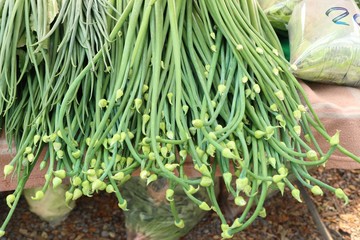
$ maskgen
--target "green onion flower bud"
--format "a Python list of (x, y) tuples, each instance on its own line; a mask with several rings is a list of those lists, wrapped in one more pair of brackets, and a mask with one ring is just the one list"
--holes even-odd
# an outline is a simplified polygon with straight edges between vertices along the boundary
[(240, 51), (244, 49), (243, 45), (239, 44), (237, 44), (236, 47), (237, 50)]
[(214, 52), (218, 51), (217, 50), (217, 49), (216, 45), (211, 45), (210, 49)]
[(96, 176), (99, 177), (104, 173), (104, 170), (102, 169), (97, 169), (96, 172)]
[(12, 173), (14, 169), (14, 166), (10, 165), (5, 165), (3, 170), (4, 174), (5, 177)]
[(33, 138), (33, 144), (36, 146), (39, 141), (41, 137), (40, 135), (35, 135)]
[(77, 150), (71, 153), (71, 154), (75, 159), (79, 159), (81, 156), (81, 151), (79, 150)]
[(249, 78), (247, 76), (243, 76), (245, 77), (242, 77), (241, 82), (245, 84), (247, 81), (248, 83)]
[(166, 192), (165, 196), (168, 202), (169, 201), (170, 202), (174, 200), (173, 196), (174, 198), (174, 190), (169, 188), (169, 189), (166, 190)]
[(345, 205), (348, 204), (349, 201), (347, 196), (342, 189), (338, 188), (335, 190), (335, 195), (336, 197), (345, 201)]
[(50, 141), (50, 137), (48, 135), (44, 135), (43, 137), (42, 135), (42, 140), (44, 143), (48, 143)]
[(54, 189), (58, 187), (58, 186), (62, 184), (62, 179), (58, 177), (54, 177), (52, 181), (53, 187)]
[(86, 180), (81, 183), (82, 189), (83, 194), (87, 196), (91, 195), (90, 194), (90, 182), (87, 180)]
[(237, 220), (236, 218), (231, 227), (232, 229), (235, 228), (241, 227), (243, 224), (239, 221), (238, 217)]
[(253, 89), (254, 92), (258, 94), (261, 92), (260, 86), (258, 84), (254, 84)]
[(279, 56), (279, 53), (277, 49), (273, 49), (272, 52), (277, 56)]
[(76, 188), (74, 191), (72, 199), (74, 201), (80, 198), (83, 194), (83, 193), (80, 189)]
[(222, 156), (226, 158), (232, 159), (236, 159), (237, 158), (236, 155), (233, 154), (229, 148), (224, 148), (221, 152)]
[(98, 106), (101, 108), (107, 108), (108, 107), (108, 103), (110, 103), (105, 99), (100, 99), (98, 103)]
[(245, 206), (246, 204), (246, 203), (245, 199), (241, 196), (237, 196), (236, 198), (235, 196), (234, 202), (236, 205), (242, 207), (240, 206)]
[(205, 211), (210, 211), (211, 209), (207, 203), (203, 201), (202, 203), (201, 201), (201, 205), (200, 203), (199, 208)]
[(276, 104), (275, 103), (270, 105), (270, 110), (276, 112), (278, 112), (278, 108)]
[(184, 228), (185, 226), (184, 221), (181, 219), (178, 221), (175, 220), (174, 223), (176, 227), (180, 228)]
[(283, 182), (279, 182), (275, 184), (277, 185), (277, 186), (280, 191), (282, 196), (283, 196), (285, 188), (285, 183)]
[(281, 179), (284, 179), (286, 177), (282, 175), (274, 175), (272, 178), (272, 179), (274, 183), (277, 183), (283, 180)]
[(216, 131), (221, 131), (223, 128), (223, 126), (219, 124), (215, 127), (215, 131), (218, 132)]
[(173, 164), (167, 163), (166, 165), (165, 163), (165, 168), (170, 171), (172, 172), (173, 171), (180, 165), (178, 164)]
[(151, 174), (147, 179), (147, 183), (146, 184), (148, 185), (152, 182), (157, 180), (158, 178), (159, 177), (155, 174)]
[(34, 161), (35, 157), (33, 153), (31, 153), (27, 155), (27, 159), (30, 163)]
[(42, 171), (46, 166), (46, 161), (41, 161), (41, 162), (39, 166), (40, 171)]
[(264, 52), (264, 50), (262, 48), (258, 47), (256, 47), (256, 52), (260, 53), (258, 54), (263, 54)]
[(300, 104), (299, 106), (298, 104), (298, 110), (301, 112), (306, 112), (306, 109), (304, 105)]
[(130, 166), (134, 161), (134, 158), (130, 157), (127, 157), (126, 160), (126, 166)]
[(337, 132), (332, 136), (330, 140), (330, 144), (331, 146), (335, 146), (339, 144), (340, 140), (339, 139), (340, 132), (339, 131), (335, 131)]
[(232, 177), (232, 174), (229, 172), (224, 172), (222, 176), (223, 176), (224, 182), (228, 189), (231, 185)]
[(297, 135), (300, 136), (301, 134), (301, 126), (297, 125), (293, 127), (294, 130)]
[(31, 198), (33, 200), (41, 200), (44, 196), (44, 192), (40, 190), (36, 192), (34, 197), (33, 195)]
[(87, 145), (88, 146), (89, 146), (91, 142), (91, 138), (89, 137), (88, 136), (85, 140), (85, 141)]
[(233, 141), (228, 141), (226, 144), (227, 147), (232, 150), (235, 149), (236, 149), (236, 143)]
[(312, 161), (317, 161), (318, 159), (317, 153), (313, 150), (309, 150), (306, 154), (307, 158)]
[(146, 170), (142, 170), (140, 173), (140, 178), (146, 180), (144, 179), (148, 179), (147, 178), (150, 174), (150, 172)]
[(311, 138), (309, 134), (305, 134), (304, 137), (306, 140), (306, 141), (310, 143), (311, 142)]
[(276, 168), (276, 159), (273, 157), (269, 157), (268, 160), (269, 164), (274, 168)]
[(57, 136), (57, 134), (55, 133), (51, 133), (53, 134), (49, 135), (49, 138), (50, 142), (54, 142), (56, 140)]
[(130, 131), (129, 132), (128, 130), (127, 135), (129, 138), (129, 139), (133, 139), (135, 137), (133, 133)]
[(300, 197), (300, 193), (299, 189), (294, 188), (291, 192), (292, 195), (297, 201), (302, 202), (301, 198)]
[(66, 191), (65, 194), (65, 202), (68, 203), (73, 199), (73, 193), (72, 193), (68, 191)]
[(319, 186), (316, 185), (312, 187), (311, 190), (312, 193), (317, 196), (318, 195), (322, 196), (323, 195), (323, 191), (322, 190)]
[(243, 190), (246, 195), (249, 196), (250, 196), (250, 195), (252, 188), (250, 185), (246, 185)]
[(222, 231), (226, 231), (230, 229), (228, 228), (230, 228), (228, 224), (221, 224), (221, 229)]
[(142, 152), (143, 152), (145, 156), (149, 156), (149, 155), (151, 151), (151, 150), (150, 146), (142, 146), (141, 149), (142, 147)]
[(168, 100), (171, 106), (172, 105), (173, 105), (172, 101), (173, 97), (174, 94), (170, 92), (167, 94), (167, 96)]
[(76, 177), (73, 177), (72, 181), (72, 185), (75, 186), (80, 186), (82, 182), (81, 178), (78, 176), (74, 176)]
[(299, 110), (295, 110), (294, 112), (293, 110), (293, 115), (298, 122), (301, 118), (301, 112)]
[(123, 210), (124, 211), (128, 211), (127, 206), (127, 202), (124, 198), (123, 202), (118, 204), (119, 208)]
[(198, 129), (203, 127), (204, 125), (203, 121), (199, 119), (196, 119), (192, 121), (192, 125), (196, 128)]
[(275, 94), (280, 101), (284, 101), (285, 97), (284, 98), (284, 94), (282, 90), (279, 90), (275, 92)]
[[(124, 94), (123, 90), (119, 89), (117, 90), (116, 91), (115, 97), (116, 95), (115, 100), (116, 101), (118, 101)], [(107, 100), (105, 99), (104, 99), (105, 101)]]
[(245, 93), (246, 98), (247, 98), (252, 95), (252, 90), (251, 89), (247, 89), (246, 88)]
[(150, 152), (148, 155), (149, 160), (153, 161), (156, 160), (156, 156), (154, 152)]
[(207, 147), (206, 152), (207, 154), (213, 157), (215, 156), (216, 150), (215, 146), (211, 144), (210, 143)]
[(242, 178), (240, 178), (236, 179), (236, 189), (239, 191), (245, 190), (244, 189), (248, 184), (249, 186), (249, 179), (246, 177)]
[(32, 152), (32, 148), (30, 147), (26, 147), (24, 151), (24, 154), (30, 154)]
[(186, 189), (187, 193), (192, 195), (196, 193), (200, 188), (199, 186), (196, 188), (194, 188), (191, 184), (189, 188), (187, 191)]
[(167, 147), (161, 147), (160, 151), (163, 157), (166, 158), (168, 153), (168, 151)]
[(144, 84), (143, 83), (142, 89), (142, 93), (144, 93), (148, 91), (149, 87), (148, 85)]
[[(95, 167), (97, 163), (97, 160), (94, 158), (92, 159), (91, 159), (90, 163), (90, 167), (92, 168), (96, 168)], [(87, 174), (91, 174), (91, 171), (93, 171), (92, 175), (96, 174), (95, 173), (94, 170), (90, 170), (90, 172), (88, 169)]]
[(115, 191), (114, 187), (110, 184), (108, 185), (107, 185), (105, 190), (107, 193), (111, 193), (115, 192)]
[(274, 133), (276, 131), (273, 129), (276, 129), (272, 126), (267, 126), (265, 132), (266, 132), (266, 136), (268, 140)]
[(183, 110), (185, 115), (186, 115), (189, 109), (189, 106), (185, 105), (182, 106), (182, 110)]
[(213, 179), (209, 177), (205, 176), (203, 176), (201, 177), (200, 186), (204, 187), (208, 187), (212, 185), (213, 183)]
[(195, 169), (199, 171), (202, 175), (206, 176), (211, 177), (211, 174), (208, 168), (205, 164), (202, 164), (201, 167), (198, 167), (198, 165), (195, 165)]
[(226, 91), (226, 85), (222, 84), (219, 84), (218, 87), (218, 92), (221, 94), (219, 95), (223, 95)]
[(99, 190), (102, 186), (104, 182), (99, 179), (95, 179), (92, 183), (91, 185), (92, 189), (92, 191), (94, 191)]
[(233, 238), (233, 235), (228, 232), (230, 231), (225, 231), (221, 233), (222, 240), (223, 239), (229, 239)]
[(267, 214), (266, 215), (266, 210), (267, 209), (263, 208), (259, 211), (259, 215), (261, 218), (265, 218)]
[(179, 154), (182, 159), (186, 159), (187, 155), (187, 151), (184, 149), (182, 150), (181, 151), (180, 149)]
[(53, 172), (55, 176), (60, 178), (63, 179), (66, 177), (66, 171), (62, 169), (58, 170)]
[(56, 152), (60, 150), (62, 145), (60, 145), (62, 144), (58, 142), (54, 142), (53, 145), (53, 147), (55, 151)]
[(266, 132), (259, 130), (257, 130), (253, 133), (255, 134), (255, 138), (260, 139), (266, 134)]
[(138, 113), (139, 111), (139, 110), (142, 104), (142, 99), (138, 98), (137, 98), (133, 100), (135, 101), (134, 102), (135, 108), (137, 111)]
[(275, 76), (278, 76), (279, 74), (279, 69), (277, 68), (273, 68), (272, 72), (273, 72)]
[(6, 201), (6, 202), (9, 208), (12, 208), (12, 204), (15, 200), (15, 198), (16, 198), (14, 194), (9, 194), (8, 196), (7, 194)]
[(279, 174), (283, 176), (287, 176), (288, 174), (288, 169), (285, 167), (283, 166), (278, 169)]
[(119, 172), (117, 173), (111, 177), (112, 179), (120, 181), (124, 179), (125, 175), (124, 172)]

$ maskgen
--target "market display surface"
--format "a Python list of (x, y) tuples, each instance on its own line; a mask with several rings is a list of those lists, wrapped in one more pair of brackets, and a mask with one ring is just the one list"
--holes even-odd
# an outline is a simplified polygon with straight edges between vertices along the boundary
[[(294, 183), (295, 179), (315, 195), (323, 195), (326, 190), (347, 204), (348, 198), (342, 188), (331, 186), (313, 177), (308, 170), (325, 164), (334, 152), (338, 151), (360, 163), (360, 158), (340, 145), (338, 132), (329, 135), (311, 105), (301, 85), (291, 72), (297, 68), (284, 58), (277, 36), (264, 13), (253, 0), (225, 1), (126, 0), (122, 1), (15, 1), (0, 1), (0, 82), (0, 108), (3, 116), (1, 120), (9, 147), (13, 145), (14, 157), (4, 167), (3, 171), (6, 178), (16, 177), (18, 181), (15, 190), (5, 198), (10, 211), (0, 229), (0, 236), (6, 235), (6, 228), (22, 194), (27, 180), (35, 166), (45, 171), (43, 187), (31, 194), (31, 200), (43, 201), (49, 189), (64, 189), (63, 201), (68, 205), (82, 197), (90, 197), (100, 190), (115, 194), (119, 206), (129, 218), (140, 208), (131, 197), (151, 194), (154, 205), (167, 205), (170, 218), (165, 219), (174, 227), (169, 239), (180, 237), (193, 225), (183, 212), (190, 208), (200, 212), (214, 211), (219, 219), (222, 238), (232, 238), (259, 217), (267, 217), (264, 204), (269, 193), (277, 190), (301, 202), (300, 191)], [(227, 219), (218, 201), (218, 181), (222, 181), (235, 206), (242, 210), (235, 219)], [(189, 162), (200, 177), (188, 176), (184, 167)], [(152, 191), (162, 190), (162, 199), (146, 191), (146, 185), (155, 186)], [(320, 147), (315, 134), (328, 142), (326, 150)], [(137, 233), (146, 237), (147, 229), (137, 229)], [(138, 217), (143, 221), (151, 221), (140, 213)], [(220, 170), (221, 180), (216, 175), (216, 169)], [(141, 178), (131, 177), (136, 171)]]

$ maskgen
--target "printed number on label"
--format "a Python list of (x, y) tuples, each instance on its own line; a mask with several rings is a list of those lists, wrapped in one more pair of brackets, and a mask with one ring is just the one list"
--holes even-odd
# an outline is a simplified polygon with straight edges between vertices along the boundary
[[(348, 10), (346, 8), (342, 7), (333, 7), (329, 9), (328, 9), (325, 14), (329, 17), (331, 12), (337, 12), (340, 14), (338, 15), (331, 20), (335, 23), (335, 24), (348, 26), (351, 25), (347, 22), (342, 20), (350, 14)], [(358, 13), (357, 13), (353, 15), (353, 18), (354, 22), (360, 26), (360, 14)]]

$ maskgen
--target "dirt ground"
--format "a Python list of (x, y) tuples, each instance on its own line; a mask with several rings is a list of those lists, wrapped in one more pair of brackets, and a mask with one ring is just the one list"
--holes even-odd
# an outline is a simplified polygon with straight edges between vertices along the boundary
[[(41, 220), (28, 210), (26, 202), (22, 198), (7, 229), (7, 235), (0, 240), (7, 240), (36, 239), (42, 240), (49, 239), (69, 239), (73, 240), (88, 239), (126, 239), (126, 235), (124, 215), (118, 207), (116, 199), (112, 195), (100, 194), (90, 198), (83, 197), (77, 202), (77, 206), (63, 223), (55, 227)], [(360, 239), (360, 170), (349, 171), (343, 170), (319, 170), (315, 176), (335, 187), (342, 187), (349, 196), (350, 202), (346, 207), (334, 196), (326, 191), (323, 197), (312, 198), (323, 221), (334, 239), (355, 240)], [(308, 239), (323, 239), (318, 230), (305, 203), (299, 203), (291, 197), (289, 193), (282, 197), (278, 194), (266, 202), (267, 215), (266, 219), (257, 219), (251, 227), (236, 235), (232, 239), (277, 239), (284, 240), (289, 239), (293, 240)], [(191, 231), (181, 240), (221, 239), (220, 221), (215, 214), (210, 213)], [(6, 193), (0, 193), (0, 222), (5, 219), (7, 211), (5, 200)]]

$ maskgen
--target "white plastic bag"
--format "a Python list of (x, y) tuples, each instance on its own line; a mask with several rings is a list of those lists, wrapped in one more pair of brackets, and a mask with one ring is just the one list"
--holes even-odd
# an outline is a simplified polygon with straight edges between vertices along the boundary
[(287, 31), (287, 26), (293, 10), (296, 4), (300, 3), (303, 0), (258, 0), (259, 3), (261, 7), (264, 11), (268, 18), (274, 28), (278, 30)]
[(27, 202), (29, 206), (29, 210), (34, 213), (38, 216), (43, 220), (49, 222), (52, 226), (56, 226), (66, 219), (68, 215), (75, 206), (75, 201), (71, 201), (67, 204), (65, 201), (65, 192), (70, 188), (66, 185), (61, 185), (54, 189), (50, 186), (45, 193), (44, 197), (40, 200), (33, 200), (31, 196), (34, 196), (37, 191), (43, 189), (40, 187), (28, 189), (25, 189), (23, 193)]
[(293, 73), (301, 79), (314, 81), (331, 83), (354, 86), (360, 86), (360, 13), (359, 9), (353, 0), (304, 0), (295, 7), (288, 26), (290, 45), (290, 62), (298, 68)]

